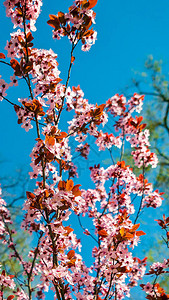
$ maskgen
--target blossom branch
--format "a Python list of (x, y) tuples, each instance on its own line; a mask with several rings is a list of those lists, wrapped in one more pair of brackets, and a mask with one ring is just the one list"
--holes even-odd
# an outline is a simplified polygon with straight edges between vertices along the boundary
[(73, 42), (72, 44), (71, 55), (70, 62), (69, 66), (67, 79), (65, 87), (65, 92), (63, 98), (62, 96), (62, 100), (61, 107), (57, 116), (57, 118), (55, 122), (55, 125), (59, 125), (58, 124), (60, 117), (61, 113), (63, 109), (64, 102), (66, 93), (70, 78), (71, 71), (73, 63), (72, 59), (74, 50), (76, 46)]

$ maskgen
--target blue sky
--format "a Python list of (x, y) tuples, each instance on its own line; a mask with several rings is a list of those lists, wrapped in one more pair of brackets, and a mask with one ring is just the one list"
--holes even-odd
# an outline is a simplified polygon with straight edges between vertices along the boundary
[[(115, 94), (120, 92), (130, 82), (133, 75), (132, 70), (143, 70), (145, 60), (149, 54), (153, 54), (155, 59), (163, 59), (164, 63), (169, 66), (169, 0), (128, 0), (115, 1), (111, 0), (98, 0), (98, 4), (95, 8), (96, 14), (96, 24), (94, 28), (98, 33), (96, 44), (86, 53), (82, 52), (79, 47), (75, 52), (75, 61), (70, 82), (70, 86), (75, 86), (80, 85), (85, 94), (85, 98), (89, 99), (89, 102), (101, 104)], [(29, 155), (34, 144), (35, 138), (35, 130), (30, 130), (27, 134), (17, 123), (17, 118), (13, 107), (4, 101), (0, 105), (0, 161), (2, 161), (0, 173), (9, 175), (17, 168), (22, 168), (27, 170), (30, 160)], [(52, 28), (46, 24), (49, 14), (57, 14), (58, 10), (66, 12), (72, 1), (68, 0), (64, 0), (58, 1), (54, 0), (44, 1), (42, 8), (42, 12), (37, 22), (37, 30), (34, 35), (34, 47), (47, 49), (52, 48), (54, 52), (58, 54), (59, 69), (61, 72), (61, 77), (65, 83), (69, 61), (70, 53), (70, 43), (66, 38), (59, 41), (52, 39)], [(4, 48), (6, 44), (6, 40), (10, 38), (10, 32), (14, 32), (10, 19), (6, 19), (4, 6), (1, 3), (0, 8), (0, 52), (4, 52)], [(26, 95), (25, 90), (16, 88), (9, 92), (8, 98), (17, 104), (17, 97)], [(6, 66), (0, 65), (0, 73), (7, 79), (10, 74)]]

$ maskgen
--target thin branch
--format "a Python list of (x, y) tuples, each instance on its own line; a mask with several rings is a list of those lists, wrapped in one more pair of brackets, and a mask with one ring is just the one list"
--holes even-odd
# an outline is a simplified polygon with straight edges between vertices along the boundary
[(57, 125), (59, 121), (61, 113), (63, 109), (64, 102), (66, 93), (70, 78), (71, 70), (73, 62), (72, 61), (73, 52), (76, 46), (76, 44), (75, 46), (73, 42), (72, 44), (71, 55), (69, 68), (68, 71), (67, 82), (66, 80), (65, 91), (64, 96), (62, 98), (62, 102), (61, 107), (58, 114), (55, 125)]
[(122, 161), (123, 156), (124, 152), (124, 148), (125, 138), (125, 132), (124, 127), (123, 125), (122, 131), (123, 137), (122, 142), (121, 153), (120, 157), (120, 161)]
[(115, 163), (112, 153), (112, 149), (113, 148), (109, 149), (108, 150), (110, 154), (111, 159), (114, 165)]
[(109, 287), (106, 295), (104, 299), (105, 300), (107, 300), (112, 286), (112, 281), (114, 277), (114, 275), (112, 272), (111, 275)]
[(5, 64), (11, 67), (11, 64), (4, 61), (0, 60), (0, 64), (1, 63)]
[(42, 237), (44, 232), (42, 231), (41, 231), (38, 241), (36, 248), (34, 252), (34, 256), (31, 267), (30, 272), (28, 274), (28, 286), (31, 287), (31, 282), (33, 270), (36, 260), (37, 256), (39, 251), (40, 241)]
[[(159, 97), (159, 94), (158, 93), (150, 92), (142, 91), (138, 89), (138, 93), (140, 94), (153, 96), (158, 97)], [(126, 98), (129, 98), (133, 97), (133, 94), (129, 95), (131, 94), (127, 95), (126, 94)]]
[(168, 119), (169, 109), (169, 102), (168, 102), (165, 114), (164, 119), (163, 117), (164, 126), (166, 129), (169, 134), (169, 128), (167, 123)]
[[(80, 218), (79, 214), (77, 217), (78, 217), (79, 224), (81, 228), (85, 231), (86, 230), (83, 226), (80, 219)], [(98, 243), (97, 239), (89, 232), (89, 237), (90, 235), (92, 239), (97, 243)]]
[[(167, 156), (163, 153), (161, 151), (158, 147), (155, 147), (155, 148), (160, 156), (167, 160), (169, 160), (169, 156)], [(160, 165), (160, 162), (159, 163)]]
[(142, 204), (144, 196), (145, 184), (145, 178), (144, 180), (145, 176), (145, 172), (144, 159), (143, 162), (143, 174), (142, 172), (143, 178), (143, 188), (142, 195), (138, 211), (134, 222), (135, 225), (138, 218), (139, 217), (142, 210)]
[(28, 276), (28, 272), (23, 263), (22, 259), (17, 250), (15, 244), (13, 240), (12, 233), (4, 219), (4, 218), (2, 215), (3, 222), (7, 231), (9, 235), (9, 239), (8, 244), (10, 244), (11, 242), (12, 246), (11, 248), (13, 249), (13, 250), (15, 254), (15, 257), (18, 258), (22, 265), (24, 270)]
[(8, 99), (2, 95), (1, 96), (2, 98), (12, 105), (15, 106), (15, 105), (19, 107), (20, 109), (21, 107)]

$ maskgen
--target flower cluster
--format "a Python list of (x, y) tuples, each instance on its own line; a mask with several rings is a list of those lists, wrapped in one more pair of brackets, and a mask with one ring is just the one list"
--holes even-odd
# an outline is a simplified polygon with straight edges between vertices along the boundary
[[(9, 234), (7, 230), (7, 224), (12, 224), (12, 223), (9, 211), (8, 210), (6, 207), (6, 202), (0, 197), (0, 239), (4, 239), (4, 240), (6, 239), (6, 235), (8, 235)], [(1, 196), (1, 188), (0, 190), (0, 194)]]
[(163, 288), (162, 289), (159, 283), (153, 284), (152, 285), (149, 281), (147, 284), (142, 284), (141, 286), (144, 291), (145, 291), (148, 296), (145, 298), (152, 300), (169, 299), (169, 294), (166, 294)]
[(97, 1), (90, 0), (84, 1), (76, 0), (74, 4), (69, 7), (69, 13), (59, 12), (57, 16), (55, 15), (50, 15), (50, 19), (47, 23), (54, 28), (53, 33), (53, 38), (61, 39), (59, 37), (67, 36), (73, 45), (73, 48), (81, 39), (82, 45), (82, 51), (89, 51), (91, 47), (95, 42), (97, 37), (97, 33), (93, 29), (89, 29), (93, 23), (95, 25), (95, 17), (96, 15), (93, 10), (90, 9), (96, 5)]
[(42, 1), (40, 0), (22, 0), (18, 2), (18, 0), (6, 0), (4, 3), (5, 8), (6, 6), (6, 13), (7, 17), (10, 17), (14, 25), (14, 28), (19, 27), (23, 28), (23, 23), (24, 21), (28, 21), (27, 27), (33, 31), (35, 31), (36, 30), (35, 23), (40, 13), (40, 9), (42, 5)]
[[(14, 281), (13, 279), (14, 275), (7, 275), (5, 271), (6, 270), (2, 270), (1, 274), (0, 275), (0, 284), (1, 288), (0, 293), (0, 298), (3, 299), (4, 299), (3, 294), (5, 289), (6, 291), (7, 287), (9, 289), (14, 290), (15, 286), (16, 286)], [(12, 300), (14, 297), (14, 295), (11, 295), (7, 298), (10, 300)], [(1, 270), (1, 266), (0, 264), (0, 268)]]
[[(148, 139), (149, 135), (149, 131), (146, 129), (144, 130), (147, 124), (142, 124), (143, 117), (141, 115), (140, 117), (136, 116), (135, 118), (131, 115), (135, 111), (139, 113), (141, 112), (144, 97), (135, 93), (133, 97), (132, 97), (127, 101), (125, 97), (117, 94), (106, 102), (107, 111), (111, 113), (115, 118), (119, 117), (115, 124), (115, 128), (116, 132), (121, 131), (118, 137), (116, 137), (115, 141), (118, 142), (120, 136), (124, 141), (126, 135), (126, 140), (130, 142), (131, 146), (135, 148), (132, 152), (133, 158), (136, 164), (139, 168), (143, 166), (147, 167), (147, 166), (151, 165), (154, 169), (157, 165), (158, 161), (156, 154), (151, 152), (149, 148), (150, 144)], [(119, 141), (117, 144), (120, 145)]]

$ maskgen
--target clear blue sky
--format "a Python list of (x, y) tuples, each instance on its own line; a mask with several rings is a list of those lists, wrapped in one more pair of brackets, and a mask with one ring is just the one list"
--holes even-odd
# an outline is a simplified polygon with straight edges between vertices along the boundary
[[(107, 0), (98, 0), (98, 4), (95, 8), (96, 14), (96, 24), (94, 28), (98, 33), (96, 44), (87, 53), (81, 52), (80, 47), (76, 50), (75, 55), (76, 60), (73, 68), (70, 84), (75, 86), (79, 84), (84, 92), (87, 99), (93, 103), (102, 103), (115, 94), (121, 91), (130, 81), (133, 76), (132, 69), (143, 71), (144, 62), (149, 54), (153, 54), (154, 58), (163, 60), (169, 66), (169, 0), (123, 0), (119, 1)], [(29, 155), (34, 144), (35, 134), (34, 130), (30, 130), (27, 134), (17, 123), (17, 118), (15, 113), (13, 107), (3, 101), (0, 105), (0, 161), (2, 160), (0, 176), (5, 173), (8, 175), (17, 167), (26, 168), (30, 161)], [(42, 12), (37, 22), (37, 30), (34, 35), (34, 47), (47, 49), (52, 48), (58, 55), (59, 68), (61, 72), (61, 77), (65, 84), (70, 53), (70, 43), (66, 38), (59, 41), (52, 39), (52, 28), (46, 24), (49, 14), (57, 14), (58, 10), (66, 12), (72, 1), (68, 0), (45, 0), (42, 8)], [(6, 44), (6, 40), (10, 38), (10, 32), (14, 32), (10, 19), (6, 19), (4, 5), (0, 3), (0, 52), (4, 52), (4, 48)], [(8, 98), (17, 104), (17, 97), (23, 96), (27, 96), (24, 90), (15, 89), (10, 91)], [(6, 80), (10, 74), (6, 66), (0, 65), (0, 74), (5, 74)]]

